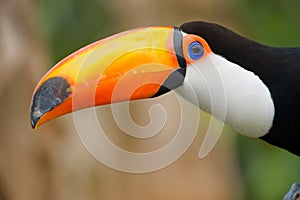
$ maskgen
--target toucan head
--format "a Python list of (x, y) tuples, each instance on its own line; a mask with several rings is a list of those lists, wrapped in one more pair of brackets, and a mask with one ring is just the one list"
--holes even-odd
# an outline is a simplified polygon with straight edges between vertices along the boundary
[(199, 36), (191, 34), (187, 34), (174, 27), (147, 27), (128, 31), (109, 37), (86, 46), (70, 55), (58, 63), (40, 80), (35, 89), (32, 99), (31, 112), (30, 114), (32, 127), (35, 128), (47, 121), (73, 111), (88, 107), (107, 104), (124, 101), (148, 98), (158, 96), (176, 88), (182, 85), (184, 81), (186, 73), (186, 68), (191, 64), (200, 61), (211, 52), (210, 48), (203, 38)]
[[(274, 105), (268, 89), (260, 78), (250, 71), (226, 58), (226, 52), (223, 56), (217, 51), (231, 45), (215, 35), (214, 26), (210, 28), (210, 23), (191, 24), (187, 23), (180, 28), (172, 27), (152, 27), (136, 29), (124, 32), (93, 43), (77, 51), (56, 64), (39, 82), (34, 91), (31, 108), (31, 126), (35, 128), (47, 121), (62, 115), (84, 108), (118, 102), (156, 97), (173, 90), (191, 102), (220, 119), (225, 121), (241, 133), (253, 137), (259, 137), (267, 133), (272, 125), (274, 113)], [(232, 38), (232, 34), (227, 34), (227, 39)], [(209, 43), (214, 46), (214, 53), (211, 49)], [(234, 54), (232, 48), (227, 51)], [(202, 36), (209, 39), (208, 43)], [(221, 28), (226, 36), (226, 31)], [(196, 99), (192, 97), (196, 93)]]
[[(222, 26), (206, 22), (196, 21), (183, 24), (180, 28), (163, 26), (134, 29), (95, 42), (75, 52), (58, 63), (38, 82), (33, 94), (30, 115), (32, 128), (36, 128), (47, 121), (79, 109), (118, 102), (156, 97), (166, 93), (172, 90), (205, 111), (228, 124), (241, 134), (252, 137), (259, 137), (271, 143), (288, 149), (299, 154), (296, 131), (299, 124), (296, 119), (290, 118), (295, 111), (295, 105), (299, 105), (296, 94), (287, 94), (287, 88), (292, 88), (297, 84), (296, 79), (299, 66), (299, 48), (275, 48), (266, 46), (245, 38)], [(289, 135), (290, 139), (281, 139), (288, 137), (282, 134)], [(285, 67), (289, 65), (289, 70)]]

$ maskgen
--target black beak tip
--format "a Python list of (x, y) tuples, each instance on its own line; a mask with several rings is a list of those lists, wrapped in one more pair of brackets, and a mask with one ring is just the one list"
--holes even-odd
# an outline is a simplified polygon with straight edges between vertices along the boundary
[[(36, 127), (37, 123), (41, 117), (42, 117), (43, 113), (40, 113), (38, 110), (38, 108), (33, 106), (34, 104), (32, 104), (31, 109), (30, 116), (30, 120), (31, 126), (34, 130)], [(34, 99), (33, 102), (34, 103)]]
[(31, 113), (30, 124), (31, 122), (31, 126), (34, 130), (36, 127), (36, 126), (38, 119), (33, 118)]
[(50, 78), (43, 83), (36, 92), (33, 97), (31, 106), (30, 115), (30, 119), (32, 128), (35, 129), (38, 121), (40, 120), (42, 116), (59, 105), (63, 101), (71, 94), (70, 85), (64, 78), (60, 77), (52, 77), (54, 78)]

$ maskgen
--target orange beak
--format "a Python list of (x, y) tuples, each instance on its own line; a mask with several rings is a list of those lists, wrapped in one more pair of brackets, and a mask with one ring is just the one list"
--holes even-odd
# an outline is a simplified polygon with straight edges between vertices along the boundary
[(124, 101), (155, 97), (165, 93), (181, 85), (184, 81), (186, 62), (182, 50), (182, 34), (177, 28), (171, 27), (148, 27), (150, 28), (137, 29), (121, 33), (93, 43), (77, 51), (61, 61), (50, 70), (38, 83), (34, 91), (31, 108), (31, 124), (33, 128), (36, 128), (44, 122), (73, 111), (93, 106), (101, 105)]

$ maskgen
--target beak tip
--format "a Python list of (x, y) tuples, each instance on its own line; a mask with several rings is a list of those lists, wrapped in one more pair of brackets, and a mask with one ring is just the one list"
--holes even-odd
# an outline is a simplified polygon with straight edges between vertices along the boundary
[(34, 120), (32, 117), (31, 120), (30, 119), (32, 129), (36, 129), (37, 128), (36, 125), (38, 120)]
[(42, 116), (43, 116), (48, 112), (53, 109), (60, 104), (71, 94), (70, 87), (69, 83), (64, 79), (61, 77), (54, 77), (45, 81), (39, 88), (34, 95), (32, 101), (30, 116), (31, 125), (33, 129), (37, 128), (37, 125)]
[(37, 128), (37, 124), (40, 119), (40, 118), (45, 114), (41, 112), (39, 108), (39, 104), (38, 106), (36, 103), (35, 97), (32, 102), (31, 110), (30, 115), (30, 120), (31, 126), (34, 130), (35, 129)]

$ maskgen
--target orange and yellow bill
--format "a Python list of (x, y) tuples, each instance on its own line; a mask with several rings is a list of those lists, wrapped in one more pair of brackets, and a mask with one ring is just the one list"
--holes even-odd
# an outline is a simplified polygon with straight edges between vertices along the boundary
[(88, 107), (107, 104), (124, 101), (148, 98), (158, 96), (167, 92), (179, 86), (183, 83), (185, 72), (185, 62), (182, 51), (182, 34), (177, 28), (171, 27), (150, 27), (127, 31), (93, 43), (75, 52), (58, 63), (39, 81), (34, 91), (31, 108), (31, 126), (35, 128), (47, 121), (70, 112)]

